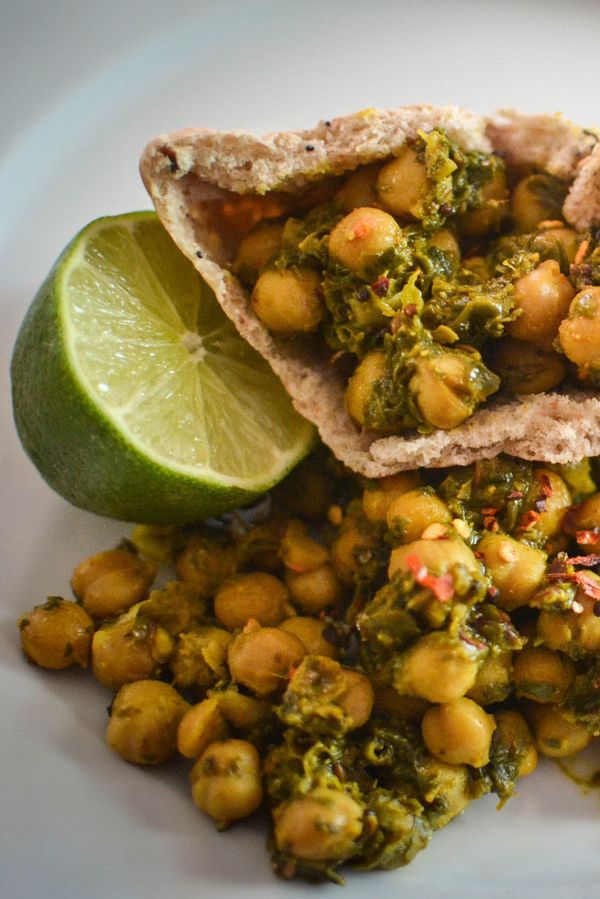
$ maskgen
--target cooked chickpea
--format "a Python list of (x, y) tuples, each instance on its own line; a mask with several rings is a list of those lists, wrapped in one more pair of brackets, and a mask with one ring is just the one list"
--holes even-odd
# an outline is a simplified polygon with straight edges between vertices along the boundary
[(316, 271), (310, 269), (296, 270), (266, 269), (259, 277), (254, 287), (251, 298), (252, 308), (265, 327), (278, 334), (287, 335), (312, 332), (317, 328), (324, 314), (320, 277)]
[(386, 518), (388, 528), (393, 529), (401, 535), (402, 543), (410, 543), (419, 539), (423, 533), (432, 524), (437, 523), (449, 527), (451, 523), (451, 517), (448, 507), (441, 499), (437, 497), (432, 488), (426, 487), (409, 491), (395, 499), (389, 507)]
[(384, 377), (386, 373), (386, 352), (379, 350), (370, 351), (361, 361), (348, 381), (345, 396), (345, 406), (350, 416), (358, 425), (362, 426), (366, 424), (368, 416), (368, 408), (375, 383)]
[(299, 573), (307, 572), (320, 567), (328, 561), (329, 554), (325, 547), (309, 535), (306, 527), (301, 521), (293, 520), (287, 524), (281, 540), (279, 554), (287, 569), (291, 572)]
[(136, 623), (137, 607), (135, 606), (113, 623), (105, 625), (97, 630), (93, 636), (91, 652), (93, 674), (100, 683), (109, 689), (117, 690), (125, 684), (155, 676), (169, 657), (173, 648), (173, 641), (169, 634), (163, 629), (154, 625), (148, 626)]
[(241, 240), (234, 259), (233, 268), (243, 281), (251, 284), (257, 277), (260, 272), (281, 248), (283, 232), (283, 224), (278, 222), (263, 221), (255, 225), (249, 233)]
[(468, 764), (474, 767), (482, 767), (488, 763), (492, 736), (496, 726), (494, 717), (485, 712), (475, 701), (463, 696), (446, 703), (432, 707), (426, 711), (421, 724), (422, 735), (427, 748), (436, 759), (453, 764)]
[(550, 220), (554, 221), (562, 216), (562, 204), (560, 198), (552, 196), (552, 188), (560, 183), (552, 176), (545, 174), (532, 174), (519, 181), (512, 194), (510, 207), (511, 215), (517, 228), (523, 232), (533, 232), (542, 221)]
[(198, 807), (212, 818), (219, 829), (225, 829), (233, 822), (249, 816), (261, 806), (263, 795), (260, 758), (256, 749), (249, 741), (234, 739), (221, 740), (210, 744), (191, 770), (190, 777), (193, 800)]
[(512, 652), (505, 650), (496, 653), (492, 652), (484, 658), (479, 667), (474, 685), (468, 690), (466, 695), (480, 705), (485, 706), (495, 703), (504, 701), (510, 694), (512, 686)]
[(516, 653), (513, 669), (513, 679), (517, 693), (521, 697), (537, 702), (544, 703), (552, 702), (561, 704), (573, 682), (575, 675), (574, 663), (568, 657), (563, 654), (544, 647), (528, 647)]
[(215, 615), (220, 624), (230, 630), (243, 627), (249, 619), (253, 619), (263, 626), (273, 626), (279, 624), (293, 611), (289, 603), (289, 592), (285, 585), (276, 577), (266, 572), (252, 572), (236, 576), (220, 585), (215, 595), (214, 602)]
[(379, 166), (374, 165), (370, 166), (364, 166), (358, 169), (350, 175), (335, 196), (335, 203), (343, 212), (348, 213), (359, 207), (374, 207), (378, 202), (378, 195), (376, 185)]
[(461, 565), (469, 574), (476, 575), (481, 574), (481, 567), (472, 551), (465, 543), (458, 539), (436, 540), (420, 539), (396, 548), (391, 552), (388, 570), (388, 577), (392, 578), (395, 573), (399, 571), (407, 573), (411, 570), (407, 562), (407, 557), (414, 556), (434, 575), (442, 575), (448, 572), (454, 565)]
[(487, 259), (483, 256), (472, 256), (463, 260), (462, 266), (464, 270), (474, 275), (482, 281), (485, 281), (492, 277), (492, 269)]
[(400, 150), (395, 159), (384, 165), (377, 176), (377, 190), (381, 204), (392, 214), (408, 218), (422, 219), (425, 213), (424, 202), (431, 187), (431, 182), (428, 176), (425, 164), (413, 146), (407, 144)]
[(516, 755), (519, 760), (518, 767), (518, 778), (527, 776), (533, 772), (537, 766), (538, 756), (534, 738), (525, 718), (519, 712), (508, 709), (500, 709), (494, 713), (497, 729), (497, 735), (501, 742), (509, 747), (512, 755)]
[(274, 835), (277, 849), (297, 859), (314, 862), (342, 860), (352, 854), (363, 829), (363, 809), (350, 795), (340, 790), (317, 787), (304, 795), (281, 805), (274, 810), (273, 815), (275, 824)]
[(573, 299), (569, 308), (568, 317), (563, 320), (559, 329), (559, 340), (563, 351), (567, 357), (579, 367), (581, 375), (585, 375), (586, 368), (596, 365), (600, 360), (600, 287), (589, 287), (579, 292)]
[(554, 705), (532, 705), (528, 710), (527, 714), (531, 721), (538, 751), (543, 755), (554, 758), (563, 758), (568, 757), (586, 748), (592, 740), (592, 734), (576, 721), (570, 713)]
[(186, 711), (179, 722), (177, 732), (177, 749), (184, 756), (190, 758), (198, 758), (210, 744), (227, 736), (227, 725), (220, 706), (219, 700), (215, 697), (211, 697), (193, 706)]
[(419, 638), (413, 646), (405, 653), (394, 680), (394, 686), (400, 694), (417, 696), (434, 703), (446, 703), (465, 695), (468, 690), (474, 685), (478, 668), (478, 653), (463, 641), (449, 637), (445, 632), (431, 632)]
[(126, 761), (137, 764), (153, 765), (166, 761), (175, 754), (177, 743), (177, 731), (179, 723), (189, 706), (176, 690), (168, 684), (153, 680), (139, 680), (134, 683), (124, 685), (117, 694), (111, 706), (107, 735), (108, 744)]
[(481, 196), (483, 203), (482, 207), (466, 213), (458, 217), (457, 223), (460, 233), (468, 237), (476, 237), (498, 229), (506, 215), (508, 206), (508, 193), (506, 172), (503, 166), (497, 165), (491, 181), (484, 185), (481, 191)]
[(209, 598), (221, 583), (234, 572), (236, 561), (233, 547), (221, 543), (202, 534), (195, 534), (188, 540), (183, 550), (176, 560), (176, 568), (179, 578), (194, 587), (201, 598)]
[(485, 563), (488, 568), (494, 584), (499, 590), (499, 605), (508, 611), (526, 605), (543, 583), (546, 572), (546, 554), (541, 550), (517, 541), (507, 535), (487, 533), (476, 547), (483, 555)]
[(374, 705), (374, 691), (369, 679), (357, 671), (344, 669), (345, 690), (339, 698), (338, 702), (349, 722), (347, 726), (348, 731), (359, 728), (369, 720)]
[(323, 656), (330, 658), (335, 658), (337, 654), (335, 646), (324, 636), (324, 632), (327, 627), (327, 621), (309, 616), (294, 616), (279, 624), (280, 629), (297, 637), (305, 646), (307, 654)]
[(271, 708), (267, 702), (243, 694), (232, 688), (212, 694), (216, 700), (225, 720), (237, 728), (244, 729), (253, 728), (268, 718), (271, 713)]
[(336, 604), (343, 597), (344, 591), (343, 585), (331, 564), (328, 563), (317, 568), (298, 573), (288, 572), (286, 576), (286, 583), (288, 587), (293, 601), (304, 611), (310, 613), (317, 613)]
[(73, 590), (88, 613), (98, 620), (117, 615), (126, 610), (146, 596), (158, 572), (158, 565), (141, 559), (133, 553), (126, 550), (115, 549), (98, 553), (83, 561), (73, 572), (71, 584)]
[(383, 254), (392, 250), (399, 244), (402, 234), (401, 228), (393, 217), (383, 210), (371, 207), (360, 207), (355, 209), (338, 222), (330, 233), (329, 242), (329, 251), (331, 258), (360, 277), (367, 277), (373, 266)]
[(223, 629), (212, 626), (199, 626), (179, 635), (169, 661), (169, 666), (173, 674), (175, 685), (184, 688), (194, 686), (204, 688), (210, 687), (217, 681), (224, 678), (227, 673), (227, 650), (233, 638), (232, 634)]
[(425, 422), (434, 427), (446, 430), (456, 427), (472, 414), (472, 405), (462, 397), (468, 394), (471, 366), (465, 356), (448, 352), (441, 352), (436, 355), (419, 359), (415, 366), (415, 372), (410, 379), (408, 387)]
[(374, 694), (374, 709), (376, 713), (417, 721), (421, 720), (425, 712), (429, 707), (429, 703), (420, 697), (403, 695), (399, 694), (397, 690), (392, 687), (386, 686), (376, 687)]
[(160, 565), (173, 564), (181, 539), (181, 531), (176, 525), (160, 525), (138, 524), (133, 528), (130, 541), (141, 556)]
[(336, 574), (346, 583), (352, 583), (355, 575), (360, 571), (361, 563), (361, 556), (369, 557), (374, 543), (374, 536), (366, 532), (355, 522), (351, 519), (347, 519), (331, 547), (331, 561)]
[(535, 235), (532, 241), (532, 250), (538, 252), (542, 258), (553, 258), (561, 264), (562, 269), (568, 271), (568, 267), (574, 260), (579, 246), (581, 242), (580, 238), (574, 230), (567, 227), (558, 227), (554, 228), (544, 228)]
[(489, 366), (501, 379), (503, 389), (514, 394), (528, 395), (550, 391), (559, 385), (566, 378), (568, 371), (564, 357), (557, 352), (545, 350), (528, 342), (504, 336), (501, 340), (493, 341), (489, 354)]
[[(574, 608), (560, 612), (550, 609), (543, 609), (537, 623), (538, 635), (550, 649), (569, 651), (576, 649), (591, 653), (600, 652), (600, 618), (595, 612), (597, 600), (587, 595), (580, 589), (576, 594)], [(600, 579), (596, 579), (596, 583), (600, 586)]]
[(565, 523), (565, 530), (577, 539), (579, 547), (583, 553), (597, 553), (600, 549), (600, 492), (596, 492), (583, 501), (581, 505), (574, 507)]
[(529, 272), (518, 279), (514, 287), (515, 308), (521, 313), (505, 327), (507, 332), (514, 338), (533, 343), (548, 351), (552, 349), (553, 342), (558, 334), (561, 323), (566, 317), (575, 292), (565, 275), (561, 273), (559, 264), (554, 260), (546, 260)]
[(450, 228), (441, 228), (432, 235), (428, 241), (429, 246), (435, 247), (443, 252), (448, 256), (454, 257), (455, 261), (459, 261), (461, 257), (460, 247), (456, 236)]
[(260, 696), (267, 695), (286, 685), (292, 668), (298, 665), (306, 653), (305, 647), (299, 639), (292, 634), (275, 628), (262, 628), (258, 626), (252, 626), (247, 628), (232, 641), (228, 653), (228, 659), (232, 682), (241, 684)]
[(424, 795), (425, 801), (435, 806), (435, 813), (431, 816), (433, 829), (438, 829), (444, 826), (463, 811), (471, 800), (469, 789), (470, 776), (468, 769), (465, 765), (456, 765), (448, 764), (431, 757), (425, 760), (423, 767), (423, 774), (429, 784)]
[(417, 488), (420, 484), (420, 476), (418, 471), (411, 471), (383, 477), (368, 483), (362, 494), (362, 505), (365, 516), (372, 523), (382, 522), (386, 520), (387, 511), (396, 498)]
[(77, 664), (87, 668), (94, 627), (93, 621), (84, 609), (76, 603), (64, 600), (58, 597), (50, 597), (45, 604), (37, 606), (20, 618), (19, 623), (22, 650), (29, 660), (41, 667), (52, 670), (61, 670)]

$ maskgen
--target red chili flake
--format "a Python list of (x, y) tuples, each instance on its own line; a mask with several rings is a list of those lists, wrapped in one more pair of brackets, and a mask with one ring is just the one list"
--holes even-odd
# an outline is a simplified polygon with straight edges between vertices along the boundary
[(480, 560), (484, 560), (485, 558), (484, 553), (479, 550), (473, 550), (473, 552), (476, 558)]
[(532, 529), (538, 521), (540, 517), (540, 513), (534, 510), (529, 510), (521, 516), (519, 526), (519, 530), (523, 530), (527, 531)]
[(390, 283), (390, 279), (384, 276), (380, 276), (372, 285), (371, 283), (371, 288), (377, 296), (382, 297), (386, 295), (388, 291)]
[(369, 228), (367, 226), (364, 222), (360, 222), (355, 225), (353, 231), (353, 235), (355, 239), (364, 239), (369, 232)]
[(417, 313), (417, 309), (415, 304), (411, 303), (408, 303), (404, 308), (404, 312), (408, 317), (412, 317), (416, 315)]
[(450, 600), (454, 593), (454, 588), (452, 576), (447, 574), (438, 577), (430, 574), (427, 568), (416, 555), (408, 555), (405, 561), (418, 584), (429, 589), (440, 602), (446, 602)]
[(541, 491), (544, 497), (548, 497), (552, 496), (554, 491), (551, 484), (550, 480), (548, 476), (544, 474), (541, 478), (541, 483), (540, 485)]
[(592, 568), (600, 564), (600, 555), (595, 555), (591, 554), (580, 556), (570, 557), (566, 559), (566, 564), (575, 565), (583, 565), (588, 568)]
[(522, 491), (516, 490), (511, 490), (507, 495), (507, 501), (513, 501), (522, 499), (524, 495)]
[(496, 599), (499, 595), (499, 590), (496, 586), (492, 585), (488, 588), (487, 593), (488, 597), (492, 599)]
[(575, 536), (578, 543), (585, 545), (593, 544), (597, 542), (599, 538), (598, 529), (594, 528), (596, 529), (581, 530), (575, 531)]
[(499, 526), (497, 520), (492, 516), (485, 516), (483, 520), (484, 527), (489, 531), (493, 532), (497, 532), (499, 530)]
[(499, 507), (485, 507), (480, 509), (480, 511), (482, 515), (487, 516), (494, 516), (498, 513), (499, 509)]
[(595, 579), (587, 571), (579, 571), (574, 573), (572, 578), (581, 588), (586, 595), (595, 600), (600, 600), (600, 582)]

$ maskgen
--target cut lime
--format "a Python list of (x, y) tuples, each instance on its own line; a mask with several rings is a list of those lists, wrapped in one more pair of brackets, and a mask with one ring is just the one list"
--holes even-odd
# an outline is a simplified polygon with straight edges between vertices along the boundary
[(243, 341), (219, 307), (213, 294), (173, 243), (152, 212), (143, 212), (98, 219), (81, 231), (65, 249), (36, 296), (19, 333), (12, 361), (13, 402), (16, 425), (24, 447), (46, 481), (71, 503), (102, 515), (143, 522), (170, 523), (187, 522), (218, 514), (248, 502), (280, 480), (307, 453), (314, 441), (314, 428), (295, 412), (287, 395), (265, 361)]

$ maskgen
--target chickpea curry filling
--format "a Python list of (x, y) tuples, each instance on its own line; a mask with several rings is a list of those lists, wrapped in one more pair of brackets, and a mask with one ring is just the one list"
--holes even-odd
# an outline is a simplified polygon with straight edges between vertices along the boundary
[(316, 339), (326, 347), (346, 382), (346, 409), (357, 426), (385, 434), (455, 428), (491, 397), (542, 393), (565, 385), (596, 390), (600, 379), (600, 234), (576, 232), (564, 219), (562, 209), (569, 185), (546, 171), (510, 170), (498, 155), (463, 151), (437, 128), (404, 145), (393, 159), (360, 167), (343, 178), (320, 205), (292, 216), (261, 221), (241, 239), (231, 267), (251, 293), (250, 303), (259, 320), (275, 336), (284, 340)]
[[(196, 527), (136, 526), (130, 538), (81, 562), (71, 576), (75, 601), (55, 596), (24, 615), (19, 623), (23, 651), (31, 662), (51, 670), (83, 665), (113, 694), (107, 731), (108, 744), (129, 763), (154, 766), (179, 754), (189, 760), (192, 801), (223, 830), (265, 805), (272, 817), (269, 844), (274, 869), (280, 876), (341, 881), (343, 866), (390, 869), (406, 864), (473, 799), (494, 792), (504, 804), (520, 779), (535, 770), (539, 754), (560, 759), (582, 750), (600, 735), (600, 468), (596, 459), (569, 466), (544, 466), (502, 456), (463, 468), (403, 473), (373, 481), (351, 475), (321, 447), (251, 512), (234, 513)], [(436, 195), (423, 205), (430, 220), (440, 216)], [(441, 191), (445, 204), (455, 195)]]

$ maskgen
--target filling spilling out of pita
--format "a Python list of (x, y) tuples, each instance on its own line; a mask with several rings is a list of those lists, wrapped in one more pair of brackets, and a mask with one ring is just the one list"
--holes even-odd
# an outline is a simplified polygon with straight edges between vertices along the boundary
[(405, 144), (393, 158), (357, 168), (320, 195), (318, 204), (279, 218), (263, 219), (241, 239), (231, 268), (251, 293), (251, 307), (264, 326), (281, 341), (318, 341), (329, 350), (332, 362), (346, 377), (346, 409), (358, 427), (381, 434), (422, 433), (456, 428), (492, 396), (541, 393), (569, 385), (594, 391), (600, 382), (600, 231), (577, 231), (567, 222), (562, 209), (570, 184), (545, 170), (507, 164), (499, 154), (462, 150), (440, 129), (434, 129)]

